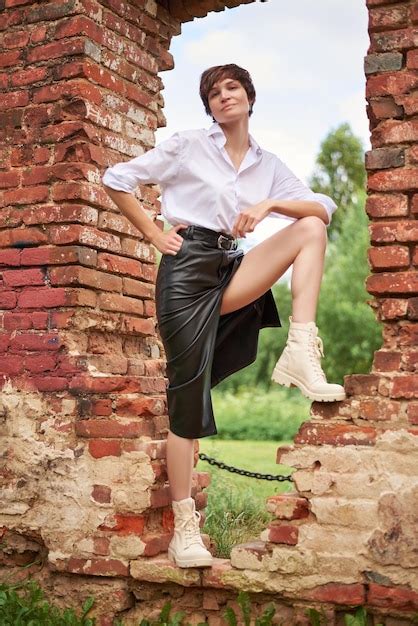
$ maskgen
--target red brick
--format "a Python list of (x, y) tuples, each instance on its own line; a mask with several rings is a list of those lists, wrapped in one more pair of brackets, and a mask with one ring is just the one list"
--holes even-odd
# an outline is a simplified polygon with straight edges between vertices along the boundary
[(418, 324), (414, 323), (402, 323), (399, 329), (399, 342), (400, 346), (414, 346), (418, 345)]
[(368, 180), (368, 189), (374, 191), (408, 191), (417, 188), (418, 174), (418, 168), (407, 168), (405, 167), (392, 170), (379, 171), (369, 175)]
[(416, 50), (411, 50), (407, 52), (407, 68), (410, 69), (418, 69), (418, 50), (414, 49)]
[[(397, 144), (407, 142), (415, 142), (418, 138), (418, 122), (411, 120), (387, 120), (382, 122), (373, 130), (372, 137), (373, 146), (379, 146), (387, 144)], [(387, 152), (390, 148), (378, 149)], [(404, 164), (401, 162), (394, 165), (396, 167), (400, 164)], [(396, 150), (394, 147), (389, 150)], [(386, 167), (391, 167), (390, 163)]]
[[(22, 215), (24, 223), (28, 225), (38, 224), (68, 222), (73, 223), (77, 222), (83, 224), (97, 224), (98, 218), (98, 212), (95, 208), (74, 204), (61, 204), (59, 205), (46, 205), (28, 208), (23, 210)], [(34, 168), (30, 168), (32, 175)], [(51, 169), (48, 165), (45, 170)]]
[(408, 28), (382, 32), (370, 33), (370, 41), (371, 43), (369, 52), (381, 52), (414, 48), (418, 45), (418, 36), (415, 29), (410, 27)]
[(391, 381), (389, 386), (390, 396), (394, 398), (404, 398), (409, 399), (418, 398), (418, 375), (402, 375), (396, 377)]
[(391, 587), (370, 582), (368, 587), (367, 598), (367, 604), (375, 606), (406, 611), (414, 611), (418, 610), (418, 593), (407, 587)]
[(408, 318), (414, 320), (418, 319), (418, 298), (410, 298), (408, 301)]
[(387, 273), (375, 274), (368, 277), (366, 281), (366, 285), (367, 291), (373, 295), (390, 294), (413, 294), (418, 293), (418, 276), (416, 272), (399, 272), (397, 273)]
[(416, 220), (400, 220), (396, 221), (383, 221), (374, 223), (369, 226), (371, 239), (372, 242), (381, 243), (386, 242), (413, 242), (418, 241), (418, 226)]
[(407, 413), (409, 421), (411, 424), (418, 425), (418, 402), (410, 402), (407, 407)]
[(297, 519), (301, 519), (309, 516), (309, 501), (305, 498), (299, 497), (289, 493), (281, 494), (268, 497), (266, 501), (267, 508), (276, 518), (288, 520)]
[(323, 602), (329, 602), (333, 604), (352, 605), (363, 605), (366, 601), (366, 593), (364, 585), (360, 583), (345, 584), (339, 583), (329, 583), (320, 586), (305, 590), (300, 590), (298, 597), (305, 599), (313, 600)]
[(401, 411), (401, 406), (400, 402), (386, 400), (370, 399), (365, 399), (360, 401), (359, 414), (361, 418), (373, 421), (385, 421), (389, 420), (398, 421)]
[(144, 434), (144, 425), (142, 421), (122, 423), (115, 420), (98, 419), (98, 420), (91, 419), (77, 422), (75, 426), (75, 431), (78, 436), (93, 438), (101, 437), (104, 438), (121, 438), (126, 437), (130, 438), (134, 437), (138, 437)]
[(336, 445), (373, 445), (377, 434), (375, 429), (370, 427), (362, 427), (346, 424), (329, 423), (324, 424), (309, 422), (305, 422), (300, 428), (294, 439), (295, 443), (318, 445), (327, 444)]
[(68, 388), (68, 379), (61, 377), (48, 375), (44, 377), (32, 377), (31, 379), (34, 383), (37, 390), (47, 392), (62, 391)]
[(14, 376), (19, 374), (23, 372), (23, 363), (21, 357), (17, 355), (7, 355), (0, 360), (0, 373), (5, 374), (9, 376)]
[(387, 320), (401, 318), (407, 316), (408, 306), (408, 299), (387, 298), (389, 299), (380, 299), (380, 308), (382, 319)]
[(348, 396), (367, 395), (376, 395), (379, 381), (379, 376), (372, 374), (366, 374), (362, 375), (360, 374), (358, 375), (348, 375), (344, 377), (344, 385), (346, 392)]
[(16, 249), (4, 249), (0, 251), (0, 266), (20, 266), (20, 259), (21, 251)]
[(17, 293), (16, 293), (12, 291), (2, 291), (4, 292), (0, 292), (0, 308), (3, 309), (12, 309), (16, 306), (17, 302)]
[(133, 313), (139, 315), (143, 315), (143, 302), (135, 298), (128, 297), (121, 295), (112, 293), (112, 294), (103, 293), (99, 294), (98, 301), (99, 308), (102, 310), (117, 311), (129, 313)]
[(6, 352), (8, 349), (10, 341), (10, 334), (4, 333), (0, 333), (0, 352)]
[(397, 104), (403, 107), (404, 113), (409, 116), (414, 115), (418, 113), (418, 92), (416, 91), (409, 94), (398, 95), (394, 97)]
[(63, 225), (49, 228), (49, 239), (50, 243), (57, 245), (76, 243), (84, 244), (91, 247), (109, 249), (120, 253), (120, 241), (118, 237), (114, 235), (100, 231), (92, 227), (75, 224)]
[(59, 560), (51, 566), (63, 571), (88, 575), (115, 576), (129, 576), (129, 563), (121, 560), (113, 559), (106, 559), (92, 558), (84, 559), (72, 557), (67, 560), (68, 561)]
[(398, 371), (400, 368), (402, 353), (385, 350), (379, 350), (374, 353), (374, 357), (373, 366), (375, 370), (379, 371), (389, 372), (394, 371)]
[(386, 6), (382, 8), (371, 8), (369, 11), (369, 27), (370, 31), (380, 31), (385, 30), (389, 27), (394, 28), (400, 28), (408, 25), (409, 12), (408, 11), (409, 7), (405, 5), (401, 6), (393, 6), (395, 7)]
[(98, 269), (103, 269), (115, 273), (129, 275), (139, 278), (143, 277), (142, 265), (139, 261), (106, 253), (98, 253), (97, 265)]
[(67, 299), (65, 289), (61, 288), (49, 288), (27, 289), (20, 293), (18, 299), (18, 306), (22, 308), (54, 308), (58, 306), (62, 306), (69, 303)]
[(410, 262), (408, 246), (380, 246), (378, 247), (373, 247), (368, 250), (368, 259), (373, 269), (386, 269), (407, 268)]
[(9, 110), (17, 107), (21, 107), (26, 106), (29, 102), (29, 96), (28, 92), (24, 91), (18, 91), (12, 92), (0, 94), (0, 110)]
[(116, 440), (107, 440), (95, 439), (89, 441), (88, 444), (90, 454), (95, 458), (100, 458), (108, 456), (121, 456), (121, 442)]
[(70, 266), (68, 267), (56, 267), (49, 270), (49, 276), (51, 285), (82, 285), (94, 287), (98, 290), (113, 291), (120, 291), (122, 286), (122, 279), (118, 277), (91, 269), (79, 266)]
[(414, 372), (418, 371), (418, 351), (405, 351), (403, 355), (403, 370), (410, 372)]
[(9, 187), (15, 187), (19, 185), (20, 179), (20, 175), (15, 171), (8, 172), (0, 172), (0, 189), (5, 189)]
[(121, 416), (148, 416), (161, 415), (164, 411), (164, 401), (161, 399), (149, 397), (144, 397), (135, 399), (123, 398), (117, 398), (116, 403), (115, 412)]
[(19, 71), (11, 74), (10, 77), (10, 83), (12, 87), (18, 87), (28, 85), (46, 80), (48, 76), (48, 68), (44, 67), (38, 67)]
[(413, 71), (403, 70), (402, 71), (390, 72), (385, 72), (381, 74), (373, 75), (368, 76), (366, 84), (366, 98), (379, 96), (403, 94), (411, 91), (418, 86), (418, 78)]
[(121, 332), (143, 335), (156, 335), (155, 326), (155, 322), (151, 319), (144, 319), (127, 316), (123, 315), (121, 321)]
[(372, 122), (373, 127), (379, 122), (377, 120), (391, 118), (402, 117), (403, 113), (403, 108), (394, 101), (393, 97), (389, 96), (374, 98), (370, 98), (370, 104), (366, 107)]
[(3, 272), (3, 277), (5, 284), (11, 287), (16, 287), (30, 285), (45, 285), (45, 275), (43, 271), (37, 268), (32, 269), (22, 270), (7, 270)]
[(142, 535), (144, 531), (146, 521), (145, 516), (139, 515), (115, 513), (112, 517), (112, 524), (110, 525), (105, 523), (99, 526), (97, 530), (116, 532), (121, 535), (129, 535), (131, 534)]
[(107, 503), (111, 502), (111, 490), (109, 486), (103, 485), (93, 485), (93, 488), (91, 494), (92, 499), (100, 503)]
[[(52, 102), (60, 100), (63, 98), (79, 97), (81, 96), (98, 106), (102, 104), (102, 94), (99, 88), (92, 84), (86, 83), (85, 79), (72, 79), (55, 84), (44, 86), (33, 90), (33, 102), (37, 103)], [(79, 40), (74, 39), (68, 42), (73, 48), (75, 53), (78, 51), (82, 54), (84, 53), (85, 43), (81, 37)], [(47, 52), (44, 46), (42, 51), (37, 51), (41, 56)], [(60, 41), (58, 45), (64, 44)], [(42, 138), (46, 138), (45, 134)]]
[(91, 411), (93, 415), (98, 416), (107, 416), (111, 415), (113, 411), (112, 406), (112, 399), (100, 399), (92, 401), (91, 406)]
[(21, 251), (21, 261), (22, 265), (65, 265), (75, 263), (94, 267), (97, 259), (97, 251), (81, 246), (62, 246), (58, 247), (47, 247), (29, 248)]
[(272, 522), (267, 526), (268, 534), (268, 541), (274, 543), (292, 545), (296, 545), (298, 541), (298, 527), (294, 525)]
[(32, 373), (37, 373), (55, 369), (56, 364), (56, 360), (55, 356), (44, 354), (37, 355), (27, 356), (23, 359), (24, 368), (28, 370)]
[(381, 195), (369, 195), (366, 201), (366, 211), (370, 217), (376, 217), (378, 218), (385, 217), (407, 216), (408, 212), (408, 199), (406, 195), (396, 194), (383, 194)]
[(10, 343), (10, 351), (52, 351), (59, 350), (61, 346), (61, 339), (57, 334), (49, 333), (20, 333), (11, 338)]
[[(35, 186), (9, 190), (5, 191), (2, 195), (1, 206), (14, 205), (22, 205), (31, 204), (39, 202), (44, 202), (48, 200), (49, 188), (47, 185)], [(24, 229), (23, 233), (18, 232), (19, 236), (23, 234), (28, 235), (28, 231), (42, 233), (37, 229)]]
[(0, 231), (0, 247), (14, 247), (23, 248), (29, 246), (46, 243), (47, 239), (45, 234), (37, 228), (27, 228), (23, 229), (17, 229)]

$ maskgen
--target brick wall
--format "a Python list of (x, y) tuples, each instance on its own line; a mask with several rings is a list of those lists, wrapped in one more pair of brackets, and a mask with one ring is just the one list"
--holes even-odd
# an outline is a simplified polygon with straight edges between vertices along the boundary
[[(165, 557), (174, 524), (164, 459), (167, 428), (163, 350), (155, 329), (154, 281), (156, 272), (154, 250), (118, 211), (101, 186), (101, 174), (108, 165), (138, 155), (153, 145), (155, 129), (165, 124), (159, 71), (171, 69), (170, 39), (181, 32), (181, 22), (244, 3), (233, 0), (130, 0), (72, 0), (39, 3), (28, 0), (5, 0), (0, 5), (0, 260), (2, 279), (0, 285), (1, 467), (0, 524), (3, 546), (0, 577), (35, 575), (53, 600), (81, 606), (81, 599), (95, 593), (100, 626), (108, 626), (116, 613), (132, 624), (156, 611), (170, 597), (175, 609), (184, 609), (195, 622), (206, 619), (214, 626), (221, 624), (220, 611), (233, 602), (239, 589), (248, 589), (261, 609), (273, 600), (285, 624), (306, 624), (305, 607), (323, 605), (331, 623), (340, 624), (344, 609), (363, 602), (385, 626), (407, 623), (418, 606), (418, 584), (416, 555), (418, 414), (417, 353), (417, 160), (417, 3), (369, 0), (371, 45), (365, 63), (367, 97), (373, 149), (366, 155), (371, 244), (368, 289), (385, 338), (369, 374), (346, 376), (347, 401), (338, 404), (313, 403), (310, 420), (302, 425), (293, 446), (278, 449), (277, 461), (294, 467), (295, 493), (270, 497), (266, 504), (275, 520), (252, 542), (234, 547), (230, 560), (218, 559), (210, 570), (178, 570)], [(208, 474), (195, 472), (192, 495), (203, 514), (207, 499)], [(154, 219), (158, 217), (157, 189), (143, 186), (136, 193)], [(45, 566), (25, 567), (37, 559)]]

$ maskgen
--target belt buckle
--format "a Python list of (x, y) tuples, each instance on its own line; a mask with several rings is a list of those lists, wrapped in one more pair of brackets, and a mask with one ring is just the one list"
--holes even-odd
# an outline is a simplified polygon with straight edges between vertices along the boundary
[[(227, 237), (221, 234), (218, 238), (217, 243), (217, 247), (220, 248), (229, 250), (233, 247), (236, 242), (234, 240)], [(227, 241), (229, 245), (222, 245), (223, 242), (227, 243)]]

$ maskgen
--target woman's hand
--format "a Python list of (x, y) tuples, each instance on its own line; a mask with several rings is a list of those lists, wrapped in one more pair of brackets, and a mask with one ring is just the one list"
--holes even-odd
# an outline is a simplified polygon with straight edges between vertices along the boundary
[(270, 200), (267, 199), (257, 204), (243, 210), (238, 216), (233, 226), (232, 233), (234, 237), (245, 237), (245, 233), (253, 231), (258, 223), (270, 213), (272, 204)]
[(178, 229), (187, 228), (187, 225), (183, 224), (178, 224), (166, 232), (160, 232), (150, 241), (161, 253), (165, 254), (176, 255), (182, 246), (183, 238), (177, 233)]

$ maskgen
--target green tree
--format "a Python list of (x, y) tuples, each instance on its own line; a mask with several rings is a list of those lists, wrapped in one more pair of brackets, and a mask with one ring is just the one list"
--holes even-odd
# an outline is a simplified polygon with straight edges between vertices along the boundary
[(313, 191), (323, 193), (332, 197), (339, 209), (333, 214), (331, 225), (328, 230), (329, 239), (333, 240), (342, 229), (346, 210), (353, 204), (357, 204), (365, 187), (364, 149), (361, 140), (354, 135), (348, 123), (344, 123), (335, 129), (331, 130), (322, 142), (317, 157), (314, 171), (309, 181), (309, 185)]

